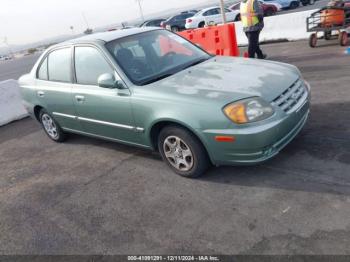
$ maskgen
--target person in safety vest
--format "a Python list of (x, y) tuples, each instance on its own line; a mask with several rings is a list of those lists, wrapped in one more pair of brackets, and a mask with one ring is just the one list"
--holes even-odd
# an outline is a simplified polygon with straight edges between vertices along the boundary
[(248, 50), (249, 58), (255, 58), (255, 53), (259, 59), (265, 59), (266, 55), (262, 52), (259, 46), (259, 37), (260, 33), (264, 26), (264, 13), (262, 8), (258, 0), (242, 0), (240, 7), (240, 14), (243, 27), (243, 31), (244, 31), (248, 39)]

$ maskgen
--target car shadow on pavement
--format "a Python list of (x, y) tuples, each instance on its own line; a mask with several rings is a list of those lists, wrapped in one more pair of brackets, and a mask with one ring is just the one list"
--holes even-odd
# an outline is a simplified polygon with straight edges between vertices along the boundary
[(75, 134), (69, 134), (69, 137), (65, 143), (68, 143), (74, 145), (85, 145), (90, 146), (88, 145), (106, 148), (127, 154), (133, 154), (141, 157), (148, 158), (151, 160), (157, 160), (161, 161), (162, 160), (160, 155), (156, 152), (149, 150), (128, 145), (122, 144), (123, 143), (112, 142), (95, 138), (86, 136), (83, 136)]
[(262, 164), (255, 166), (233, 167), (223, 167), (211, 169), (201, 180), (205, 181), (230, 185), (253, 187), (263, 187), (297, 191), (350, 195), (350, 117), (350, 102), (336, 103), (318, 104), (312, 105), (310, 118), (307, 124), (300, 134), (285, 148), (274, 158)]

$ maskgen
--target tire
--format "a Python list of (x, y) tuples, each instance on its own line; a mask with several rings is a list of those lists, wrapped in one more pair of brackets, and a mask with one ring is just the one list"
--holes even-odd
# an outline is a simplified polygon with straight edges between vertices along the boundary
[(307, 6), (309, 3), (309, 1), (303, 1), (301, 2), (303, 6)]
[(316, 33), (314, 33), (310, 35), (309, 40), (309, 45), (311, 48), (315, 48), (317, 45), (317, 37)]
[(56, 142), (63, 142), (66, 140), (67, 136), (63, 131), (59, 125), (54, 119), (45, 109), (41, 109), (40, 113), (39, 114), (39, 119), (42, 126), (45, 132), (50, 139)]
[(241, 21), (241, 17), (240, 14), (238, 14), (235, 19), (235, 21)]
[(300, 3), (295, 1), (293, 1), (292, 3), (291, 1), (290, 8), (291, 9), (295, 9), (299, 7)]
[(173, 26), (172, 28), (171, 26), (171, 31), (174, 32), (179, 32), (179, 28), (177, 26)]
[(274, 11), (272, 8), (268, 8), (266, 11), (265, 17), (266, 16), (270, 16), (274, 15), (275, 12)]
[(331, 40), (332, 36), (332, 32), (330, 31), (325, 31), (324, 34), (324, 39), (327, 40)]
[(344, 32), (340, 32), (339, 37), (339, 44), (342, 46), (347, 46), (348, 44), (348, 35), (346, 31), (342, 31)]
[(204, 174), (208, 169), (210, 165), (210, 161), (208, 157), (207, 153), (204, 147), (197, 137), (185, 129), (177, 126), (168, 126), (162, 129), (158, 137), (158, 148), (162, 158), (175, 173), (181, 176), (188, 178), (195, 178), (200, 176)]
[(205, 22), (203, 21), (199, 23), (198, 28), (204, 28), (205, 24)]

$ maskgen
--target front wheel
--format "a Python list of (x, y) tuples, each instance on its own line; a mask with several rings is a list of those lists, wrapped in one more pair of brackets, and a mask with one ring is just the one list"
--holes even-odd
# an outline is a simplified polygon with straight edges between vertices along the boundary
[(55, 141), (56, 142), (62, 142), (66, 140), (66, 135), (63, 131), (59, 125), (54, 119), (45, 109), (41, 109), (39, 116), (40, 122), (42, 125), (45, 132), (51, 140)]
[(318, 34), (314, 33), (310, 35), (309, 40), (309, 46), (313, 48), (315, 48), (317, 44), (317, 35)]
[(187, 130), (180, 127), (174, 126), (168, 126), (161, 130), (158, 139), (158, 145), (159, 151), (163, 159), (170, 167), (175, 173), (184, 177), (190, 178), (194, 178), (199, 176), (203, 174), (208, 169), (210, 165), (210, 161), (208, 157), (205, 149), (199, 139)]
[(347, 46), (348, 44), (348, 35), (346, 31), (342, 31), (344, 32), (340, 32), (339, 37), (339, 42), (341, 46)]

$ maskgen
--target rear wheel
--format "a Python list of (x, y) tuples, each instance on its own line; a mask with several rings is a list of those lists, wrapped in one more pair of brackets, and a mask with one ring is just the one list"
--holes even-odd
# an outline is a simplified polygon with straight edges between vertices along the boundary
[(268, 8), (265, 13), (266, 16), (271, 16), (275, 14), (274, 10), (272, 8)]
[(63, 131), (59, 125), (54, 119), (45, 109), (41, 109), (39, 116), (40, 122), (42, 125), (45, 132), (51, 140), (55, 141), (56, 142), (61, 142), (65, 141), (67, 136)]
[(340, 32), (339, 37), (339, 42), (341, 46), (347, 46), (348, 44), (348, 36), (347, 32), (343, 31), (344, 32)]
[(199, 28), (203, 28), (205, 26), (205, 22), (203, 21), (201, 22), (200, 22), (198, 26)]
[(317, 44), (317, 35), (318, 34), (314, 33), (310, 35), (309, 40), (309, 46), (313, 48), (315, 48)]
[(300, 3), (295, 1), (293, 1), (290, 5), (290, 9), (297, 9), (295, 8), (299, 7)]
[(174, 32), (178, 32), (179, 30), (180, 29), (176, 26), (172, 26), (174, 27), (171, 27), (171, 31)]
[(167, 126), (161, 130), (158, 139), (158, 145), (159, 151), (163, 159), (169, 166), (174, 172), (184, 177), (190, 178), (194, 178), (199, 176), (203, 174), (210, 166), (210, 162), (205, 149), (197, 137), (185, 129), (175, 126)]

